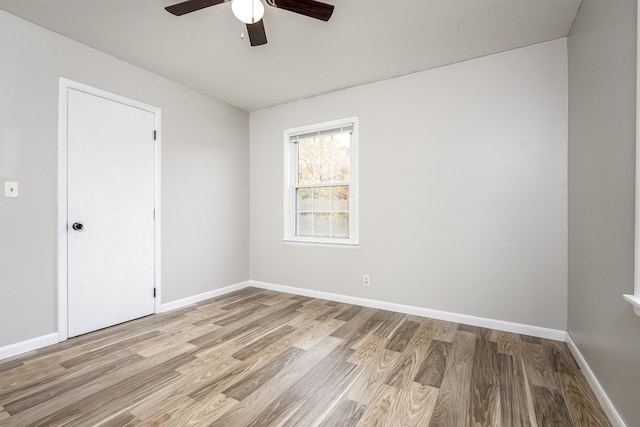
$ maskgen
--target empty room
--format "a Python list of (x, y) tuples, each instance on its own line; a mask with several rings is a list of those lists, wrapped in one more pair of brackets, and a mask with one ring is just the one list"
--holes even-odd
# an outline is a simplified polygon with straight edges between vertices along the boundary
[(633, 0), (409, 0), (402, 2), (351, 0), (110, 0), (0, 0), (0, 343), (0, 426), (640, 426), (640, 267), (636, 167), (638, 8)]

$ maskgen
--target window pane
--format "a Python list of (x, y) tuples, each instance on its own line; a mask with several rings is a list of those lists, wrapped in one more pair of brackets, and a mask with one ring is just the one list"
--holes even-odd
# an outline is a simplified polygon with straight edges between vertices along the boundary
[(314, 160), (330, 159), (332, 156), (333, 145), (331, 136), (327, 136), (314, 139), (314, 148), (313, 150)]
[(334, 168), (333, 175), (333, 182), (350, 182), (351, 177), (350, 168), (350, 160), (346, 159), (338, 159), (334, 161), (333, 168)]
[(316, 212), (322, 211), (327, 212), (330, 210), (330, 187), (315, 187), (313, 193), (313, 210)]
[(312, 150), (313, 152), (313, 145), (314, 139), (306, 139), (298, 142), (298, 154), (299, 162), (309, 162), (313, 161)]
[(350, 136), (349, 132), (344, 134), (336, 135), (333, 138), (333, 157), (336, 159), (346, 159), (350, 158)]
[(302, 213), (297, 214), (296, 229), (297, 231), (296, 236), (312, 236), (312, 215), (314, 214), (308, 213)]
[(313, 217), (314, 225), (314, 236), (319, 237), (329, 237), (330, 235), (329, 231), (330, 231), (329, 217), (329, 213), (314, 213), (314, 219)]
[(349, 208), (349, 186), (336, 186), (331, 189), (332, 193), (331, 202), (332, 211), (339, 211), (348, 212)]
[(331, 217), (332, 237), (349, 238), (349, 213), (333, 213)]
[(312, 189), (306, 188), (301, 188), (296, 190), (297, 195), (296, 200), (296, 210), (300, 212), (301, 211), (308, 212), (312, 211)]
[(302, 185), (314, 184), (314, 168), (313, 162), (302, 163), (300, 162), (298, 168), (298, 183)]
[(321, 182), (323, 183), (328, 182), (332, 182), (332, 163), (330, 159), (326, 161), (316, 162), (315, 165), (316, 177), (316, 182)]

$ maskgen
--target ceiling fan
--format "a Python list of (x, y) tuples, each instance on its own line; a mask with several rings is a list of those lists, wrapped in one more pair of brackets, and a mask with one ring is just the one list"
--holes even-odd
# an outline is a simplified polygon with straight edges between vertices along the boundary
[[(260, 0), (187, 0), (164, 8), (175, 16), (179, 16), (222, 3), (232, 1), (232, 10), (235, 16), (246, 24), (251, 46), (259, 46), (267, 43), (267, 40), (262, 17), (264, 13), (264, 7)], [(313, 0), (265, 0), (268, 5), (280, 9), (286, 10), (324, 21), (328, 21), (332, 15), (335, 6)]]

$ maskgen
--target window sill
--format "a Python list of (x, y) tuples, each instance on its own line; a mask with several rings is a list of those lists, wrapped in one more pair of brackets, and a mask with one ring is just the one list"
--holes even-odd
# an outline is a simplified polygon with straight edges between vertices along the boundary
[(290, 239), (282, 239), (282, 241), (285, 245), (304, 246), (310, 246), (331, 248), (354, 249), (359, 249), (359, 244), (351, 242), (345, 242), (317, 241)]
[(630, 303), (631, 303), (636, 314), (636, 315), (640, 316), (640, 297), (638, 296), (626, 294), (622, 297), (626, 300)]

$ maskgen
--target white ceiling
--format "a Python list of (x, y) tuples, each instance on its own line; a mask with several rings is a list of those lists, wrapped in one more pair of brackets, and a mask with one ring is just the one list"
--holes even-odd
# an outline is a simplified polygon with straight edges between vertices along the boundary
[(564, 37), (568, 34), (581, 0), (328, 0), (335, 8), (331, 21), (324, 22), (265, 5), (264, 21), (268, 40), (267, 46), (250, 47), (248, 39), (241, 40), (239, 36), (245, 26), (232, 15), (230, 3), (224, 3), (179, 17), (170, 14), (163, 9), (177, 0), (0, 0), (1, 9), (233, 105), (247, 111), (251, 111), (344, 88), (415, 72), (494, 53)]

